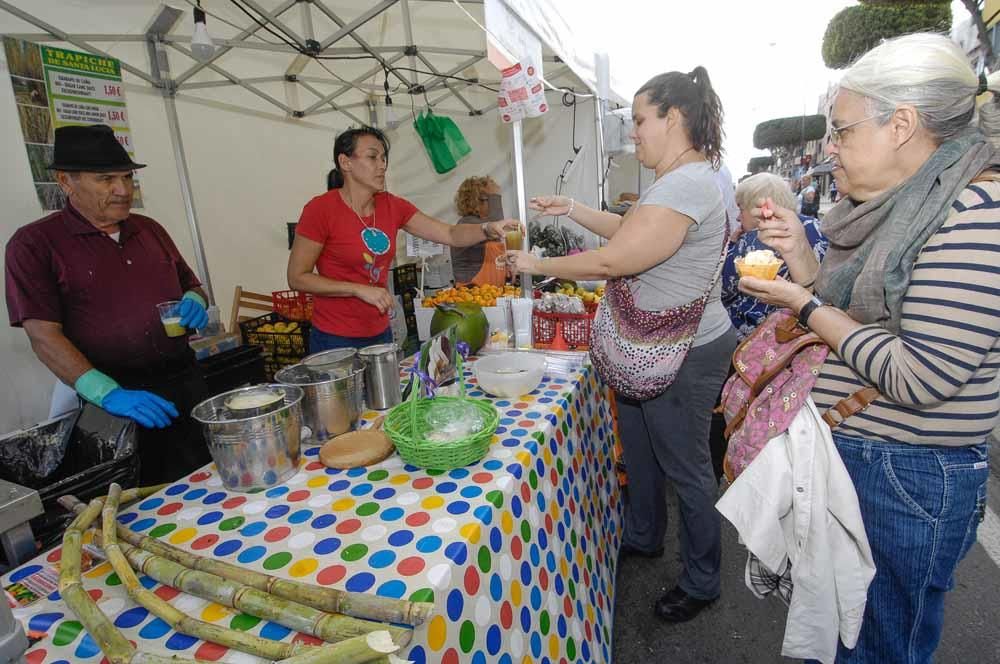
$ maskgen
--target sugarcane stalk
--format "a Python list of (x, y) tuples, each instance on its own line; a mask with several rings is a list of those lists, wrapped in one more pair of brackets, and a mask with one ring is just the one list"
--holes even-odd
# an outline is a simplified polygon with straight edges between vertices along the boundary
[(210, 664), (204, 660), (194, 660), (167, 655), (162, 655), (137, 651), (128, 664)]
[[(83, 587), (81, 580), (81, 554), (82, 536), (100, 514), (102, 501), (94, 500), (88, 507), (79, 502), (78, 515), (65, 531), (61, 550), (59, 588), (61, 596), (89, 633), (111, 664), (181, 664), (199, 664), (199, 660), (153, 656), (135, 651), (134, 647), (104, 614)], [(130, 490), (122, 494), (129, 501), (154, 492), (163, 487), (151, 487), (144, 490)]]
[(190, 617), (142, 586), (117, 543), (116, 520), (121, 491), (118, 483), (112, 483), (106, 500), (103, 506), (103, 525), (102, 534), (104, 551), (130, 597), (165, 622), (176, 631), (254, 655), (274, 660), (288, 658), (314, 648), (300, 643), (284, 643), (263, 638), (243, 632), (215, 625)]
[(389, 659), (386, 654), (371, 649), (365, 636), (358, 636), (305, 653), (281, 661), (275, 664), (363, 664), (371, 662), (385, 662)]
[(121, 536), (129, 543), (162, 557), (167, 558), (188, 567), (213, 574), (279, 597), (295, 601), (329, 613), (337, 613), (363, 619), (417, 626), (426, 621), (433, 612), (434, 605), (430, 603), (388, 599), (372, 595), (310, 585), (277, 577), (250, 569), (238, 567), (226, 562), (200, 556), (165, 543), (151, 537), (128, 531)]
[(59, 589), (62, 596), (112, 664), (128, 664), (135, 650), (131, 644), (114, 626), (112, 622), (101, 612), (96, 603), (84, 589), (81, 582), (81, 556), (82, 534), (96, 520), (101, 508), (100, 502), (93, 501), (80, 512), (67, 529), (63, 538), (60, 566)]
[[(155, 539), (129, 530), (119, 524), (116, 531), (121, 539), (152, 554), (172, 561), (190, 569), (209, 573), (297, 603), (303, 604), (328, 613), (344, 615), (367, 620), (415, 626), (421, 625), (433, 614), (434, 604), (427, 602), (413, 602), (406, 600), (396, 600), (365, 594), (320, 587), (284, 579), (210, 558), (206, 558)], [(73, 511), (72, 503), (60, 500), (64, 507)]]
[[(114, 546), (105, 546), (105, 551), (118, 549), (134, 569), (149, 576), (160, 583), (179, 589), (185, 592), (241, 611), (248, 614), (272, 621), (294, 630), (309, 634), (328, 642), (335, 642), (381, 630), (388, 631), (397, 645), (406, 646), (412, 638), (412, 630), (381, 623), (362, 620), (338, 614), (331, 614), (204, 572), (189, 569), (177, 563), (126, 543), (115, 542)], [(59, 501), (70, 510), (78, 511), (85, 507), (73, 497), (65, 497)], [(107, 518), (112, 518), (112, 527), (116, 522), (111, 510), (106, 504), (104, 510), (106, 517), (104, 527), (109, 528)], [(103, 533), (95, 533), (95, 542), (103, 541)]]

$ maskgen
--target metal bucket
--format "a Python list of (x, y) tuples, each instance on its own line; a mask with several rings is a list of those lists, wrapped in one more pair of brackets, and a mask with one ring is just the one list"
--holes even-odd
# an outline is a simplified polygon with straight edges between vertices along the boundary
[(369, 346), (361, 349), (359, 355), (365, 365), (365, 372), (366, 400), (368, 407), (377, 410), (384, 410), (399, 404), (402, 400), (400, 388), (399, 363), (399, 347), (392, 343)]
[(226, 392), (201, 402), (192, 411), (191, 416), (202, 424), (208, 447), (224, 486), (230, 490), (244, 492), (268, 488), (284, 482), (297, 472), (299, 467), (303, 390), (295, 386), (269, 385), (265, 387), (283, 395), (282, 405), (273, 411), (249, 417), (234, 417), (226, 404), (234, 397), (259, 391), (261, 386), (246, 387)]
[(340, 363), (315, 365), (332, 368), (318, 371), (304, 362), (281, 370), (275, 375), (275, 380), (283, 384), (300, 388), (304, 393), (302, 408), (304, 424), (308, 427), (313, 442), (322, 443), (336, 436), (354, 429), (361, 415), (364, 390), (364, 367), (352, 352), (350, 357)]

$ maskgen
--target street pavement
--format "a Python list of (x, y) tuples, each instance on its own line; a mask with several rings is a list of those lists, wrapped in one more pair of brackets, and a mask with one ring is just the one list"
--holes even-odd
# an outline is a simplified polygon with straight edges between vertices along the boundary
[[(738, 544), (736, 530), (723, 519), (722, 595), (720, 600), (688, 624), (672, 625), (660, 621), (651, 610), (655, 600), (673, 585), (681, 567), (677, 555), (677, 513), (675, 496), (669, 496), (670, 521), (664, 543), (667, 553), (663, 558), (656, 560), (629, 558), (621, 562), (617, 575), (614, 645), (614, 664), (662, 663), (666, 664), (723, 663), (765, 664), (800, 661), (780, 657), (787, 609), (777, 598), (757, 600), (744, 585), (745, 548)], [(947, 597), (943, 637), (934, 660), (937, 664), (1000, 664), (1000, 518), (1000, 445), (995, 442), (992, 449), (987, 521), (979, 525), (979, 540), (958, 568), (955, 588)]]

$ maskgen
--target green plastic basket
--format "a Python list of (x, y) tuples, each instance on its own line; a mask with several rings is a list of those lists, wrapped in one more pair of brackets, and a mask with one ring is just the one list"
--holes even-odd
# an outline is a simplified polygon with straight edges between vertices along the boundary
[[(457, 355), (457, 371), (460, 396), (437, 396), (430, 399), (420, 398), (423, 391), (418, 375), (411, 377), (409, 399), (391, 409), (385, 419), (383, 429), (395, 445), (402, 459), (411, 465), (434, 470), (449, 470), (475, 463), (485, 456), (499, 423), (499, 414), (490, 401), (468, 398), (465, 394), (463, 357)], [(434, 403), (450, 403), (465, 402), (472, 405), (484, 415), (484, 428), (474, 435), (448, 441), (431, 441), (423, 437), (418, 429), (418, 423), (424, 422), (426, 410)]]
[[(495, 407), (488, 401), (463, 397), (440, 396), (433, 399), (412, 398), (394, 407), (386, 417), (383, 429), (395, 445), (402, 459), (408, 463), (419, 467), (438, 470), (448, 470), (466, 466), (482, 459), (486, 454), (499, 423), (499, 415)], [(485, 426), (481, 431), (471, 436), (445, 442), (425, 440), (416, 430), (416, 422), (422, 422), (425, 411), (434, 401), (455, 402), (464, 401), (473, 405), (484, 414)]]

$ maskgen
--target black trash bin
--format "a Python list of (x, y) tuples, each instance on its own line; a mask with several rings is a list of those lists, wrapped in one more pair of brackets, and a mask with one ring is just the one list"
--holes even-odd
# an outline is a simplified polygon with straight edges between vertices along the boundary
[(139, 476), (139, 461), (135, 425), (131, 420), (116, 417), (88, 403), (78, 410), (27, 429), (0, 437), (0, 478), (37, 490), (42, 501), (44, 513), (30, 522), (32, 532), (41, 550), (58, 543), (72, 516), (56, 503), (57, 498), (70, 493), (85, 502), (107, 493), (108, 485), (117, 481), (124, 489), (136, 486)]

